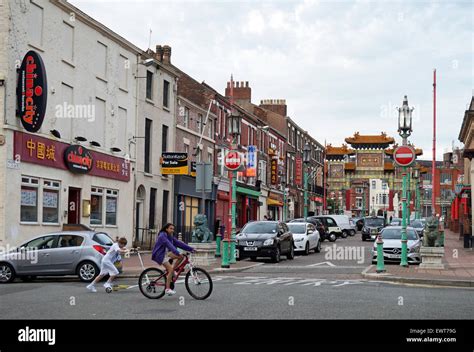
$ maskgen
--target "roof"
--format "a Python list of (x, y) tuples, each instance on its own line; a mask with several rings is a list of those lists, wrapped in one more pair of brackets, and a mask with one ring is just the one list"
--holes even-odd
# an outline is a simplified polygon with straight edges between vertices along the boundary
[(379, 135), (360, 135), (358, 131), (351, 137), (349, 137), (345, 139), (346, 142), (352, 145), (353, 144), (384, 144), (388, 145), (394, 143), (395, 141), (393, 137), (388, 137), (385, 132), (381, 132), (381, 134)]
[(355, 154), (355, 151), (353, 149), (347, 148), (349, 147), (345, 144), (341, 144), (343, 145), (340, 147), (334, 147), (330, 144), (329, 143), (326, 147), (326, 155), (351, 155)]
[(389, 171), (393, 171), (395, 168), (392, 162), (385, 162), (384, 165), (384, 170)]
[(472, 96), (470, 104), (468, 110), (465, 111), (465, 113), (461, 127), (458, 138), (459, 141), (465, 143), (466, 145), (466, 140), (468, 136), (469, 129), (471, 122), (472, 118), (474, 115), (474, 96)]
[[(399, 147), (398, 143), (395, 144), (391, 147), (393, 148), (386, 149), (385, 152), (386, 155), (393, 156), (394, 150), (398, 147)], [(412, 145), (409, 145), (414, 148), (415, 152), (415, 153), (417, 156), (421, 156), (423, 154), (423, 150), (420, 148), (416, 148)]]

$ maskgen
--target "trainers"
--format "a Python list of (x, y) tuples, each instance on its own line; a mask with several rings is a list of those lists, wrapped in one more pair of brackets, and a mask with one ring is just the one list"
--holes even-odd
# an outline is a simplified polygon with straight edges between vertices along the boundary
[(176, 294), (176, 291), (175, 291), (171, 289), (166, 289), (165, 292), (168, 296), (171, 296)]
[(95, 288), (94, 284), (90, 284), (86, 287), (89, 291), (96, 292), (97, 292), (96, 288)]

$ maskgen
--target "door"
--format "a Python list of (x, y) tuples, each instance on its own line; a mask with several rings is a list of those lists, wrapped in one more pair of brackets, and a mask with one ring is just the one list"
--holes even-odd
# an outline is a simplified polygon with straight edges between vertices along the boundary
[(69, 187), (68, 200), (68, 224), (80, 224), (80, 206), (81, 190), (82, 189), (78, 188)]
[(84, 240), (83, 236), (68, 234), (60, 235), (55, 248), (51, 250), (50, 257), (51, 262), (50, 265), (50, 271), (54, 273), (63, 274), (71, 273), (71, 274), (75, 273), (76, 267), (81, 257), (82, 247)]
[(313, 231), (313, 233), (309, 234), (308, 235), (308, 240), (310, 244), (309, 246), (311, 250), (317, 246), (318, 239), (316, 234), (316, 230), (315, 226), (311, 224), (312, 225), (308, 225), (308, 231)]
[(51, 257), (51, 252), (53, 249), (58, 236), (50, 235), (49, 236), (45, 236), (34, 239), (25, 244), (20, 247), (21, 255), (18, 261), (18, 274), (28, 274), (37, 275), (45, 273), (50, 269)]
[(137, 241), (141, 241), (143, 240), (142, 235), (143, 235), (142, 224), (142, 220), (141, 222), (142, 216), (142, 205), (143, 203), (141, 201), (136, 203), (135, 217), (136, 231), (135, 237)]

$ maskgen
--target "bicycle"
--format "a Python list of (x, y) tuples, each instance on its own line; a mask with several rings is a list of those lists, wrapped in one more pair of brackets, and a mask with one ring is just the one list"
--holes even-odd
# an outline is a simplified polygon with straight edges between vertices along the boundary
[[(184, 258), (180, 264), (176, 269), (176, 275), (173, 275), (171, 286), (172, 290), (176, 282), (182, 273), (186, 270), (188, 270), (185, 277), (185, 286), (188, 292), (194, 299), (203, 300), (207, 298), (211, 295), (213, 288), (213, 283), (211, 277), (204, 269), (194, 266), (192, 262), (189, 258), (189, 253), (185, 253)], [(138, 283), (141, 293), (146, 297), (150, 299), (157, 299), (161, 298), (165, 295), (166, 279), (168, 272), (157, 268), (147, 268), (140, 275)], [(200, 289), (203, 294), (199, 294)]]

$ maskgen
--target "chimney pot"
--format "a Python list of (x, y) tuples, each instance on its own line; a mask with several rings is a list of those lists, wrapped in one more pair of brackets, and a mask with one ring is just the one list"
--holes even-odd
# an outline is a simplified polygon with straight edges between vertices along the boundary
[(236, 84), (236, 88), (239, 88), (239, 82), (237, 80)]
[(249, 87), (249, 83), (250, 82), (246, 81), (246, 87)]
[(230, 82), (227, 82), (227, 88), (230, 88)]
[(168, 45), (164, 45), (163, 48), (163, 57), (162, 62), (170, 64), (171, 62), (171, 47)]

